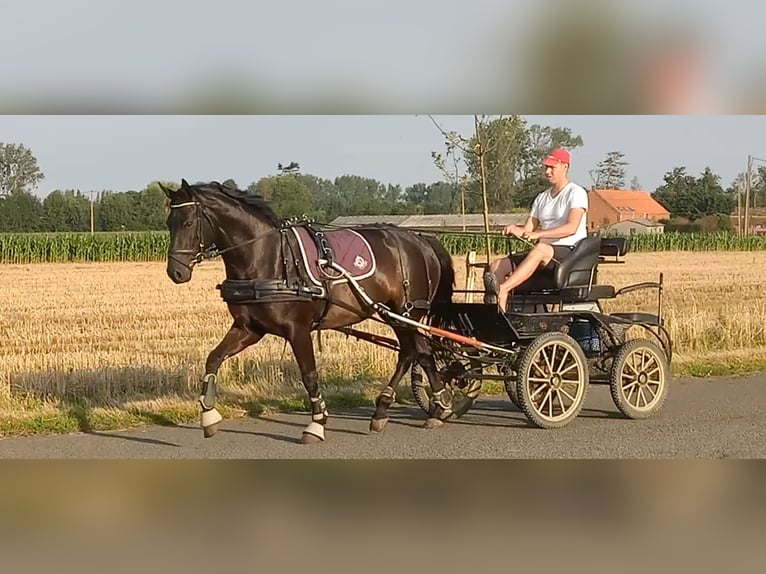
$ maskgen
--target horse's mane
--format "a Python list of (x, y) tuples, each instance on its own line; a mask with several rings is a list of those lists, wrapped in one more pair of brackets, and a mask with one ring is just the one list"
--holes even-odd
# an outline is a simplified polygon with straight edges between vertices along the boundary
[(223, 184), (214, 181), (204, 185), (204, 187), (213, 189), (240, 203), (253, 208), (270, 223), (276, 227), (280, 227), (284, 220), (276, 214), (271, 205), (270, 201), (262, 196), (252, 192), (241, 190), (227, 182)]

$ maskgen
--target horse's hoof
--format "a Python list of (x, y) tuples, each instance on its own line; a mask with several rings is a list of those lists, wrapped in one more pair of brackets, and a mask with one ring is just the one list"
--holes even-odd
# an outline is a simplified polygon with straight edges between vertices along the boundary
[(307, 445), (308, 444), (315, 444), (325, 441), (324, 426), (315, 422), (311, 422), (303, 432), (301, 439), (301, 444)]
[(210, 438), (214, 436), (217, 432), (219, 428), (219, 423), (215, 423), (215, 424), (205, 427), (203, 427), (203, 432), (204, 438)]
[(316, 444), (320, 443), (324, 441), (324, 439), (315, 435), (304, 432), (302, 435), (300, 442), (304, 445), (309, 445)]
[(445, 423), (442, 420), (434, 418), (430, 418), (425, 421), (422, 428), (430, 430), (437, 429), (443, 427)]
[(203, 432), (205, 438), (210, 438), (218, 432), (219, 425), (223, 418), (217, 410), (214, 408), (203, 412), (202, 411), (201, 420), (201, 425)]
[(375, 433), (379, 433), (383, 431), (386, 427), (389, 421), (388, 417), (381, 419), (372, 419), (370, 423), (370, 432)]

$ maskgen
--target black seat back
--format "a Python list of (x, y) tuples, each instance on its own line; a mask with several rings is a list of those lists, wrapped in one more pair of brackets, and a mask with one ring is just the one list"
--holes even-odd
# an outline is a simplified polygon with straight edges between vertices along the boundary
[(569, 287), (577, 287), (588, 286), (596, 281), (596, 269), (601, 249), (601, 238), (596, 236), (588, 236), (580, 241), (562, 262), (557, 264), (554, 271), (554, 280), (556, 288), (561, 289)]
[(630, 246), (630, 239), (627, 237), (611, 237), (607, 238), (602, 238), (601, 241), (600, 254), (603, 256), (624, 257), (629, 250)]

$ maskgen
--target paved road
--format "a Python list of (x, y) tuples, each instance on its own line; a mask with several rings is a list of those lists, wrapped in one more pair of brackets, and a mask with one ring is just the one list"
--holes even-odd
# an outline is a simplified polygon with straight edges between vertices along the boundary
[(531, 427), (523, 414), (504, 397), (481, 398), (468, 415), (435, 432), (420, 429), (424, 415), (418, 408), (394, 407), (388, 429), (381, 435), (369, 435), (367, 431), (371, 409), (363, 408), (331, 413), (326, 443), (305, 447), (297, 442), (309, 417), (298, 414), (275, 415), (262, 418), (224, 421), (218, 435), (206, 440), (197, 426), (151, 427), (130, 431), (81, 433), (62, 436), (0, 439), (0, 458), (155, 458), (176, 459), (234, 458), (423, 459), (450, 458), (766, 458), (766, 374), (741, 378), (674, 381), (663, 410), (653, 418), (643, 421), (625, 420), (615, 408), (606, 386), (592, 386), (580, 417), (563, 429), (547, 431)]

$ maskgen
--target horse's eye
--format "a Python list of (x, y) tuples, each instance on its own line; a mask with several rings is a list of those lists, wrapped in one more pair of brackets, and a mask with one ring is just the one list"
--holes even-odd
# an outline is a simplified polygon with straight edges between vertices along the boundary
[(184, 227), (188, 228), (192, 226), (193, 222), (191, 221), (187, 221), (184, 223)]

